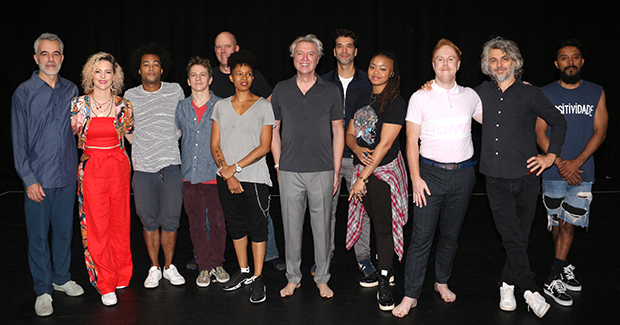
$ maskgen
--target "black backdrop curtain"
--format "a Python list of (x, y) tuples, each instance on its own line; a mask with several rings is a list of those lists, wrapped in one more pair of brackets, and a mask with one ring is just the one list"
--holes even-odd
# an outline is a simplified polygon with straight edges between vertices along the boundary
[[(325, 53), (317, 69), (320, 74), (334, 69), (332, 31), (339, 27), (353, 29), (359, 36), (357, 66), (366, 70), (372, 54), (380, 50), (395, 52), (402, 80), (401, 91), (406, 100), (423, 82), (434, 77), (431, 65), (431, 51), (439, 38), (449, 38), (464, 52), (457, 82), (462, 85), (473, 87), (487, 79), (480, 71), (480, 54), (483, 43), (493, 36), (501, 35), (518, 43), (525, 61), (523, 79), (541, 87), (559, 78), (553, 63), (556, 44), (570, 37), (578, 38), (586, 45), (584, 78), (605, 87), (610, 120), (607, 140), (597, 152), (597, 178), (620, 177), (620, 172), (615, 167), (620, 161), (617, 111), (619, 82), (617, 61), (619, 27), (617, 17), (612, 17), (612, 2), (585, 1), (571, 7), (572, 2), (538, 1), (344, 1), (324, 0), (302, 1), (122, 1), (4, 1), (0, 2), (0, 133), (0, 179), (16, 179), (13, 163), (10, 135), (10, 109), (12, 93), (19, 84), (29, 78), (36, 66), (33, 59), (33, 42), (43, 32), (58, 33), (65, 45), (65, 59), (60, 74), (79, 85), (81, 68), (89, 55), (99, 51), (111, 52), (125, 70), (126, 86), (130, 88), (139, 84), (128, 70), (132, 51), (141, 44), (157, 41), (172, 53), (173, 66), (166, 81), (179, 82), (188, 96), (185, 68), (188, 58), (197, 55), (208, 58), (217, 65), (213, 49), (214, 37), (225, 29), (236, 35), (240, 46), (253, 52), (257, 57), (257, 67), (272, 85), (295, 74), (287, 46), (297, 37), (312, 32), (324, 42)], [(474, 126), (474, 138), (480, 138), (480, 128)]]

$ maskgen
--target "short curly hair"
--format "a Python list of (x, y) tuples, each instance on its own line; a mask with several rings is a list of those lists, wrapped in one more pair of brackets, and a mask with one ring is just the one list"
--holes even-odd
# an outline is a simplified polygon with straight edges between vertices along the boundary
[(118, 95), (122, 92), (124, 85), (124, 74), (120, 66), (111, 54), (104, 52), (98, 52), (98, 53), (91, 55), (88, 59), (81, 72), (82, 78), (82, 87), (84, 91), (84, 94), (89, 94), (93, 92), (94, 88), (93, 77), (97, 66), (101, 60), (110, 62), (113, 67), (113, 82), (111, 88), (111, 90), (114, 95)]
[(228, 59), (228, 64), (231, 70), (231, 71), (238, 65), (244, 66), (244, 65), (254, 69), (256, 60), (255, 56), (251, 52), (243, 49), (237, 52), (232, 53)]
[(172, 62), (170, 57), (170, 53), (162, 46), (155, 42), (150, 42), (152, 43), (145, 44), (137, 48), (132, 54), (131, 59), (131, 63), (130, 67), (132, 71), (132, 75), (136, 80), (140, 81), (143, 79), (139, 73), (140, 67), (142, 63), (142, 57), (147, 54), (151, 54), (159, 56), (161, 67), (163, 70), (162, 79), (166, 78), (172, 66)]

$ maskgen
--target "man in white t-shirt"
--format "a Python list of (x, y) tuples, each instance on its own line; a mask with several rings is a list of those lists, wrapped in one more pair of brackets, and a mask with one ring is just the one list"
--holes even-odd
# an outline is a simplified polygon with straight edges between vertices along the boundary
[(132, 160), (134, 171), (132, 182), (136, 211), (143, 225), (143, 234), (151, 262), (151, 266), (144, 284), (146, 288), (156, 288), (162, 276), (159, 260), (159, 251), (161, 246), (164, 254), (164, 263), (163, 277), (175, 285), (185, 284), (185, 280), (180, 274), (172, 262), (175, 250), (182, 205), (182, 176), (180, 168), (181, 161), (178, 143), (179, 136), (175, 122), (175, 112), (179, 101), (184, 100), (184, 92), (178, 83), (161, 82), (163, 72), (171, 66), (167, 51), (156, 44), (152, 43), (137, 48), (132, 57), (134, 64), (140, 64), (132, 70), (138, 72), (142, 85), (127, 90), (124, 97), (132, 102), (134, 109), (134, 129), (132, 145)]

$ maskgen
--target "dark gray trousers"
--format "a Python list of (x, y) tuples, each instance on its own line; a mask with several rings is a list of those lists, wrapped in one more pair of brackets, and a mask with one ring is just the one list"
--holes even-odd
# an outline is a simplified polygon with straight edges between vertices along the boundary
[(420, 162), (420, 175), (429, 188), (431, 195), (426, 197), (427, 205), (420, 208), (415, 206), (413, 210), (411, 242), (407, 252), (405, 274), (405, 296), (417, 299), (419, 298), (424, 280), (431, 247), (437, 226), (439, 225), (439, 237), (436, 250), (435, 261), (435, 282), (440, 283), (447, 283), (451, 275), (452, 268), (458, 245), (458, 240), (475, 182), (475, 174), (473, 166), (455, 170), (446, 170)]

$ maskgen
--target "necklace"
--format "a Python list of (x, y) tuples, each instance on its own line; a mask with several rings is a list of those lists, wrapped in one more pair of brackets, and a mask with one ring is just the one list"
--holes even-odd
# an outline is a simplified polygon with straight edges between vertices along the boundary
[(112, 95), (106, 102), (102, 103), (99, 103), (94, 97), (94, 95), (90, 95), (94, 103), (94, 108), (93, 112), (94, 112), (96, 117), (108, 117), (111, 111), (111, 105)]
[(368, 106), (370, 106), (375, 103), (378, 97), (378, 95), (374, 93), (371, 92), (371, 94), (369, 98), (369, 101)]

